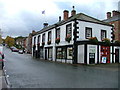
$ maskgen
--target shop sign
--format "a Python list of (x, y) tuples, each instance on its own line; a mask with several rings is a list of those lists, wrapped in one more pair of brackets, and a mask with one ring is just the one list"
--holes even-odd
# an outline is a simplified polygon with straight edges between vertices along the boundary
[(96, 51), (96, 47), (94, 46), (89, 46), (89, 53), (95, 53)]

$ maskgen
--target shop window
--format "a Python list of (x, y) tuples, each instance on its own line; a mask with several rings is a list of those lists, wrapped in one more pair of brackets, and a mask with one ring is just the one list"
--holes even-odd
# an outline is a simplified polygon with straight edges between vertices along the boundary
[(73, 51), (72, 47), (68, 47), (67, 50), (67, 59), (72, 59), (73, 57)]
[(43, 59), (43, 55), (44, 51), (43, 53), (43, 48), (40, 48), (40, 59)]
[(87, 40), (89, 38), (92, 37), (92, 28), (86, 27), (85, 32), (85, 36)]
[(48, 58), (51, 59), (52, 59), (52, 48), (48, 48)]
[(60, 59), (66, 59), (66, 49), (64, 47), (60, 48), (62, 47), (58, 48), (57, 49), (57, 57), (55, 58)]
[(105, 39), (106, 37), (106, 30), (101, 30), (101, 40)]

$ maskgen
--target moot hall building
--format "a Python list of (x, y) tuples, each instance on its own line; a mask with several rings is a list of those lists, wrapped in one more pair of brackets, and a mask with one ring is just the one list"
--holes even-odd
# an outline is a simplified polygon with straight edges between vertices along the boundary
[(115, 42), (113, 33), (115, 28), (114, 29), (114, 25), (110, 24), (108, 18), (106, 21), (102, 21), (87, 15), (83, 13), (76, 13), (76, 9), (75, 11), (73, 6), (73, 10), (71, 11), (71, 15), (69, 15), (69, 11), (68, 10), (64, 10), (63, 13), (63, 19), (62, 21), (60, 16), (59, 18), (59, 22), (56, 23), (52, 25), (48, 25), (48, 23), (44, 23), (44, 28), (33, 35), (32, 40), (32, 56), (40, 59), (49, 60), (59, 62), (75, 64), (79, 63), (82, 64), (90, 64), (109, 63), (116, 63), (120, 62), (120, 47), (119, 43)]

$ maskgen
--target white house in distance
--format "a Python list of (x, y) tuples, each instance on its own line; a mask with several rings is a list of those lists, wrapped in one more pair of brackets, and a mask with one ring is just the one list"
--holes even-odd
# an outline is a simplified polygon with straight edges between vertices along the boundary
[[(59, 22), (56, 23), (52, 25), (48, 25), (47, 23), (44, 23), (45, 27), (41, 30), (34, 34), (32, 38), (32, 56), (38, 58), (46, 60), (56, 61), (66, 63), (71, 63), (78, 64), (76, 63), (87, 64), (108, 63), (113, 63), (116, 61), (113, 59), (115, 56), (111, 54), (113, 50), (112, 51), (112, 46), (108, 45), (107, 46), (105, 42), (101, 42), (106, 38), (109, 39), (111, 42), (112, 38), (111, 40), (112, 25), (109, 24), (89, 16), (82, 13), (80, 13), (76, 14), (76, 12), (73, 7), (73, 10), (71, 11), (71, 15), (69, 18), (69, 11), (65, 10), (64, 9), (63, 16), (64, 19), (62, 21), (60, 16), (59, 18)], [(96, 37), (98, 40), (98, 42), (91, 41), (88, 39), (92, 38), (94, 39)], [(80, 28), (75, 28), (75, 25)], [(74, 22), (78, 22), (78, 24), (76, 23)], [(75, 31), (76, 29), (76, 33)]]

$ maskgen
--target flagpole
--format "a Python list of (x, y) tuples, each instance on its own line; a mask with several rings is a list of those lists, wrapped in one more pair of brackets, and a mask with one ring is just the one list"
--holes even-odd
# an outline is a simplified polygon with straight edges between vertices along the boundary
[(46, 13), (44, 9), (42, 12), (43, 16), (44, 14), (44, 19), (45, 21), (43, 22), (47, 23), (46, 16), (46, 14), (44, 13)]

